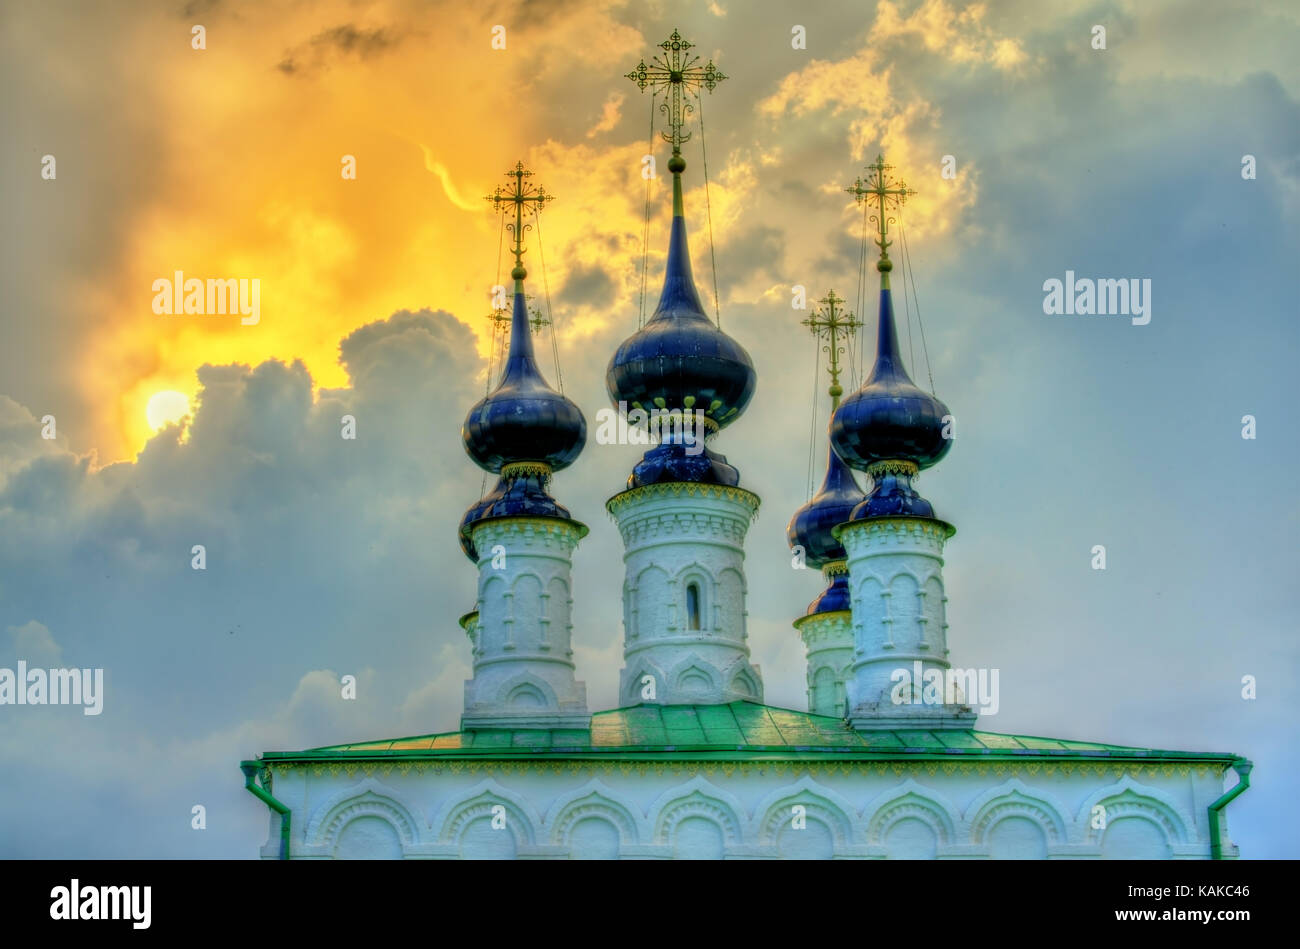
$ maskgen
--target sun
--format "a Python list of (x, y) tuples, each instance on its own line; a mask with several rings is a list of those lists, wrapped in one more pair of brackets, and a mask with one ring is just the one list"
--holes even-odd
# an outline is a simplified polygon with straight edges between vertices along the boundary
[(190, 412), (189, 399), (183, 393), (172, 390), (162, 390), (151, 396), (146, 406), (146, 418), (151, 429), (156, 432), (170, 424), (178, 422)]

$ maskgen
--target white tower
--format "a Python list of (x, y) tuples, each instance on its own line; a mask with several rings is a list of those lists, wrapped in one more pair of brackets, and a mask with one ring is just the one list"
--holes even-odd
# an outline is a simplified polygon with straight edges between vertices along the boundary
[(713, 484), (666, 482), (637, 487), (611, 498), (606, 507), (617, 522), (625, 544), (624, 629), (624, 666), (620, 675), (620, 703), (711, 704), (742, 700), (762, 701), (760, 670), (749, 662), (750, 652), (747, 641), (743, 542), (759, 504), (758, 496), (739, 488)]
[[(848, 467), (832, 448), (828, 452), (827, 471), (819, 492), (794, 514), (787, 528), (787, 540), (805, 567), (820, 567), (828, 586), (794, 624), (804, 644), (807, 658), (806, 677), (809, 710), (817, 714), (843, 716), (854, 650), (846, 552), (834, 534), (834, 527), (848, 520), (865, 496)], [(831, 289), (817, 310), (801, 322), (813, 332), (818, 346), (827, 353), (832, 415), (838, 407), (843, 390), (839, 383), (840, 359), (861, 323), (854, 314), (839, 307), (844, 301)]]
[(664, 87), (673, 153), (667, 165), (673, 176), (673, 218), (663, 289), (654, 315), (614, 353), (605, 377), (611, 399), (628, 413), (629, 424), (651, 412), (665, 413), (678, 423), (659, 432), (659, 441), (634, 468), (626, 490), (607, 502), (626, 543), (624, 599), (624, 666), (620, 678), (620, 701), (629, 704), (723, 703), (740, 700), (763, 701), (760, 671), (750, 663), (747, 641), (743, 542), (760, 499), (738, 486), (739, 472), (705, 444), (718, 430), (736, 420), (752, 398), (757, 378), (746, 350), (719, 329), (704, 312), (691, 272), (682, 199), (684, 117), (692, 108), (682, 99), (701, 86), (711, 89), (725, 76), (688, 53), (692, 45), (674, 34), (663, 55), (629, 75), (641, 87)]
[(951, 449), (951, 416), (943, 402), (915, 385), (904, 367), (898, 345), (890, 288), (887, 228), (894, 210), (912, 193), (900, 182), (891, 185), (883, 158), (878, 158), (867, 181), (859, 179), (849, 191), (876, 204), (871, 217), (878, 223), (881, 283), (876, 361), (867, 380), (836, 410), (831, 427), (832, 447), (847, 464), (866, 472), (872, 483), (869, 494), (833, 532), (847, 553), (855, 654), (847, 687), (851, 723), (857, 728), (971, 728), (975, 720), (963, 688), (948, 675), (946, 605), (942, 573), (944, 544), (955, 532), (911, 486), (919, 471), (935, 464)]
[(511, 189), (498, 188), (492, 197), (499, 210), (513, 204), (513, 267), (514, 293), (508, 355), (498, 387), (471, 409), (462, 428), (463, 443), (472, 459), (486, 470), (500, 475), (496, 487), (466, 512), (460, 530), (462, 548), (479, 569), (476, 610), (461, 620), (472, 644), (473, 676), (466, 683), (462, 730), (490, 728), (589, 729), (585, 686), (576, 680), (572, 647), (571, 554), (587, 530), (547, 493), (552, 473), (574, 462), (585, 444), (586, 423), (575, 404), (548, 386), (535, 362), (523, 285), (526, 271), (522, 264), (525, 208), (537, 213), (552, 196), (526, 182), (531, 175), (520, 163), (509, 173)]
[(570, 569), (572, 552), (588, 529), (578, 522), (556, 518), (506, 517), (482, 520), (471, 528), (472, 543), (480, 558), (477, 609), (464, 624), (472, 645), (473, 677), (466, 681), (462, 728), (589, 728), (585, 685), (575, 679), (572, 644)]

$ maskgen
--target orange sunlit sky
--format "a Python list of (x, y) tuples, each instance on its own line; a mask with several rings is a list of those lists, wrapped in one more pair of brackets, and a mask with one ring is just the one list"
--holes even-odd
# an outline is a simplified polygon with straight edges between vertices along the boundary
[[(549, 286), (560, 289), (574, 270), (600, 265), (613, 281), (606, 300), (574, 303), (558, 315), (562, 344), (572, 345), (616, 319), (627, 325), (638, 288), (644, 192), (640, 171), (649, 127), (649, 98), (623, 77), (666, 31), (656, 9), (619, 3), (502, 5), (477, 8), (419, 3), (146, 4), (126, 22), (107, 9), (62, 7), (9, 16), (8, 42), (16, 56), (31, 58), (30, 84), (62, 93), (63, 128), (47, 130), (43, 148), (56, 155), (60, 180), (85, 178), (54, 212), (65, 229), (85, 219), (112, 241), (93, 281), (73, 278), (58, 284), (59, 304), (88, 317), (77, 327), (78, 395), (91, 414), (70, 438), (105, 461), (133, 456), (151, 433), (145, 407), (163, 389), (195, 396), (199, 364), (301, 359), (319, 387), (344, 385), (337, 343), (349, 330), (403, 308), (442, 307), (472, 325), (487, 353), (489, 292), (496, 279), (498, 224), (482, 198), (520, 158), (558, 198), (544, 216)], [(844, 218), (801, 219), (757, 192), (761, 171), (800, 160), (781, 132), (787, 117), (819, 113), (842, 127), (841, 177), (850, 182), (871, 149), (885, 147), (901, 172), (919, 169), (921, 144), (938, 133), (934, 109), (912, 91), (894, 93), (885, 45), (908, 41), (1013, 77), (1031, 60), (1014, 36), (987, 21), (983, 11), (928, 3), (909, 13), (886, 2), (860, 48), (837, 60), (790, 50), (786, 66), (759, 85), (740, 45), (716, 42), (732, 16), (719, 6), (689, 10), (701, 54), (742, 78), (729, 80), (704, 107), (718, 116), (709, 205), (719, 246), (747, 219), (777, 220), (812, 250), (818, 232), (838, 225), (855, 232), (851, 198), (842, 198)], [(151, 282), (177, 271), (189, 277), (260, 279), (262, 319), (253, 327), (219, 315), (155, 315)], [(960, 165), (956, 180), (933, 179), (908, 209), (917, 239), (946, 230), (976, 197), (975, 176)], [(693, 161), (687, 204), (697, 236), (704, 232), (701, 162)], [(723, 299), (754, 300), (772, 286), (729, 282)], [(48, 29), (63, 37), (61, 56), (34, 56)], [(834, 193), (842, 183), (812, 174), (807, 186)], [(762, 136), (737, 141), (737, 115)], [(192, 24), (205, 26), (204, 50), (192, 49)], [(492, 49), (492, 30), (506, 25), (506, 49)], [(340, 174), (346, 155), (356, 157), (355, 181)], [(652, 197), (656, 227), (666, 227), (663, 204)], [(112, 84), (88, 81), (96, 69), (115, 76)], [(114, 192), (83, 203), (90, 187)], [(661, 250), (652, 235), (652, 273)]]

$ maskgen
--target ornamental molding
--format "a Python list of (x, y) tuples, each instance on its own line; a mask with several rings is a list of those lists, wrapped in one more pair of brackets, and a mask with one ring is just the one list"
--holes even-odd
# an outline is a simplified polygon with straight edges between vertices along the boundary
[(852, 613), (848, 610), (842, 610), (801, 616), (792, 623), (806, 645), (811, 646), (816, 643), (843, 639), (846, 646), (851, 646), (853, 642), (852, 621)]
[(587, 818), (600, 818), (612, 824), (619, 831), (621, 847), (636, 846), (650, 833), (642, 825), (643, 819), (619, 800), (614, 792), (594, 777), (581, 787), (562, 796), (554, 802), (546, 819), (546, 825), (550, 828), (551, 842), (557, 845), (568, 845), (573, 826)]
[(620, 521), (619, 527), (625, 546), (631, 548), (658, 539), (691, 542), (722, 541), (737, 550), (742, 550), (751, 518), (736, 516), (730, 512), (657, 509), (633, 513)]
[(852, 843), (856, 811), (848, 801), (834, 791), (819, 784), (808, 775), (804, 775), (792, 786), (780, 789), (766, 796), (755, 808), (755, 815), (762, 815), (755, 824), (759, 844), (775, 845), (784, 826), (790, 826), (793, 816), (792, 809), (796, 804), (805, 807), (807, 818), (820, 821), (831, 831), (837, 852)]
[(832, 534), (845, 548), (851, 562), (856, 553), (864, 553), (880, 548), (909, 546), (926, 548), (926, 552), (941, 553), (946, 541), (956, 532), (952, 526), (943, 521), (915, 518), (874, 518), (847, 522), (832, 529)]
[(931, 828), (940, 847), (955, 843), (962, 822), (955, 808), (942, 796), (909, 777), (898, 787), (885, 792), (869, 803), (858, 816), (866, 822), (866, 839), (869, 844), (882, 846), (890, 828), (899, 821), (910, 818), (919, 820)]
[(1047, 793), (1027, 786), (1016, 777), (1009, 781), (978, 796), (966, 810), (971, 830), (970, 835), (973, 843), (982, 845), (989, 843), (989, 835), (994, 826), (1002, 820), (1013, 817), (1027, 818), (1043, 830), (1049, 846), (1066, 842), (1068, 835), (1065, 815), (1067, 811)]
[[(476, 550), (490, 549), (491, 544), (506, 542), (520, 542), (526, 547), (542, 547), (561, 550), (567, 556), (588, 532), (588, 528), (579, 522), (557, 518), (523, 517), (488, 518), (474, 524), (471, 530), (471, 539)], [(492, 558), (490, 552), (481, 557), (479, 563), (490, 562)]]
[(412, 774), (477, 774), (502, 775), (541, 773), (580, 775), (689, 775), (759, 777), (782, 774), (908, 776), (950, 777), (960, 775), (1037, 778), (1041, 776), (1088, 777), (1137, 780), (1144, 775), (1153, 778), (1223, 777), (1227, 763), (1151, 762), (1116, 764), (1107, 762), (1046, 760), (1008, 761), (947, 761), (892, 759), (871, 761), (853, 760), (696, 760), (678, 757), (658, 759), (651, 757), (628, 759), (611, 753), (610, 760), (576, 757), (567, 752), (562, 756), (538, 755), (534, 758), (508, 759), (474, 755), (356, 761), (272, 761), (268, 767), (276, 773), (305, 772), (312, 777), (405, 776)]
[(1126, 774), (1116, 783), (1096, 791), (1084, 801), (1075, 817), (1075, 826), (1081, 828), (1083, 842), (1100, 844), (1106, 830), (1092, 828), (1092, 810), (1097, 805), (1104, 806), (1106, 826), (1122, 817), (1138, 817), (1148, 820), (1162, 830), (1170, 847), (1189, 843), (1197, 825), (1172, 796), (1159, 789), (1142, 785)]
[(419, 826), (414, 816), (415, 812), (404, 803), (396, 792), (373, 779), (367, 779), (359, 785), (341, 790), (317, 808), (308, 824), (304, 837), (307, 844), (322, 846), (332, 850), (337, 844), (340, 833), (353, 820), (364, 817), (378, 817), (388, 822), (398, 834), (404, 849), (420, 842)]
[(900, 475), (919, 479), (920, 467), (913, 461), (900, 459), (875, 461), (868, 465), (864, 473), (874, 481), (885, 475)]
[(662, 844), (671, 843), (677, 824), (690, 817), (703, 817), (717, 824), (723, 832), (725, 848), (737, 846), (742, 838), (743, 821), (740, 816), (745, 810), (733, 795), (717, 787), (700, 775), (683, 785), (666, 791), (649, 808), (650, 822), (654, 829), (654, 842)]
[(725, 500), (742, 508), (750, 519), (755, 516), (761, 502), (758, 496), (742, 488), (729, 486), (688, 482), (666, 482), (632, 488), (614, 496), (607, 501), (606, 510), (616, 518), (619, 511), (647, 500), (665, 498), (692, 498)]
[(535, 842), (535, 829), (540, 823), (540, 818), (528, 799), (499, 785), (495, 780), (488, 779), (469, 789), (455, 799), (445, 802), (430, 822), (431, 827), (440, 828), (437, 839), (442, 842), (453, 843), (458, 841), (468, 825), (481, 817), (492, 817), (493, 806), (502, 805), (506, 810), (506, 828), (514, 835), (517, 846), (532, 846)]

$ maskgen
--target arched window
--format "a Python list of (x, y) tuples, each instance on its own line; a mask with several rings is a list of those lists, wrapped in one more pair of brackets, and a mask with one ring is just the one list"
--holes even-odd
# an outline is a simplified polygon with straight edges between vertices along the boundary
[(686, 601), (688, 624), (690, 630), (701, 630), (700, 611), (700, 593), (698, 584), (691, 582), (686, 586)]

